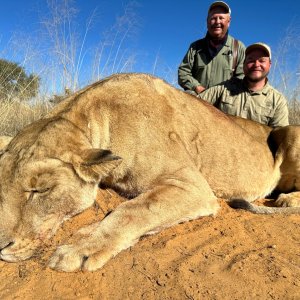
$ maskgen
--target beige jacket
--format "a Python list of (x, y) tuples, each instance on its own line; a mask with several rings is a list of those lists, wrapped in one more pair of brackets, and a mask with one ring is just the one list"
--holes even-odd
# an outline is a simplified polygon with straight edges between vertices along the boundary
[(283, 126), (289, 125), (288, 114), (288, 109), (287, 102), (284, 96), (267, 82), (262, 90), (253, 92), (248, 89), (243, 79), (233, 78), (219, 85), (217, 85), (206, 90), (199, 94), (199, 97), (211, 103), (224, 112), (231, 115), (253, 120), (272, 127)]

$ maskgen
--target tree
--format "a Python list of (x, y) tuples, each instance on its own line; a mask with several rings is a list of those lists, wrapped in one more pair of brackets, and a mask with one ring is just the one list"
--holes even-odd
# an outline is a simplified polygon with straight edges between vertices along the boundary
[(28, 100), (37, 95), (40, 83), (40, 79), (37, 75), (33, 74), (27, 75), (23, 67), (16, 63), (12, 62), (2, 59), (0, 59), (0, 100), (11, 100), (15, 99), (22, 100)]

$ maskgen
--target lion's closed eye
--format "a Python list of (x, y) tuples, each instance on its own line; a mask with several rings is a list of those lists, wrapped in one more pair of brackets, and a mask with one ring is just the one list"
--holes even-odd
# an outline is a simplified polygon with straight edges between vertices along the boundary
[(27, 200), (28, 201), (29, 201), (33, 200), (34, 196), (38, 194), (46, 194), (49, 190), (50, 192), (50, 187), (46, 187), (48, 188), (36, 188), (29, 190), (25, 191), (26, 196)]

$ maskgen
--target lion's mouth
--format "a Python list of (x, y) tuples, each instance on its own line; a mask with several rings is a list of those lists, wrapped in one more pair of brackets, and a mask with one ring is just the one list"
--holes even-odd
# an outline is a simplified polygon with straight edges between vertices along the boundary
[(0, 259), (7, 262), (16, 262), (25, 260), (31, 258), (35, 253), (40, 246), (47, 240), (53, 237), (62, 223), (64, 218), (60, 217), (48, 216), (48, 218), (42, 221), (42, 227), (38, 228), (37, 233), (31, 232), (26, 238), (23, 233), (27, 231), (23, 228), (19, 228), (18, 232), (11, 242), (4, 246), (0, 252)]
[(15, 262), (22, 261), (28, 259), (32, 257), (35, 251), (40, 244), (40, 242), (33, 242), (27, 239), (23, 239), (20, 243), (10, 242), (5, 248), (1, 250), (0, 255), (0, 259), (7, 262)]

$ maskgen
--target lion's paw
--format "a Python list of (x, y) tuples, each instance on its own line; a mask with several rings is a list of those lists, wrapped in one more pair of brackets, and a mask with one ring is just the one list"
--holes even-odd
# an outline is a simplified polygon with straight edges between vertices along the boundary
[(300, 207), (300, 192), (291, 192), (293, 193), (285, 194), (280, 194), (276, 201), (275, 200), (275, 205), (279, 207)]
[(85, 256), (77, 250), (71, 245), (62, 245), (61, 247), (60, 245), (50, 259), (49, 264), (48, 262), (49, 267), (56, 270), (68, 272), (72, 272), (81, 269)]
[(57, 249), (50, 259), (48, 266), (53, 269), (60, 271), (69, 272), (73, 272), (79, 270), (90, 271), (94, 271), (102, 267), (108, 260), (114, 256), (113, 251), (107, 251), (103, 250), (99, 251), (95, 251), (92, 253), (88, 254), (88, 250), (80, 249), (79, 251), (76, 246), (68, 245), (61, 245)]
[(103, 251), (99, 251), (95, 253), (94, 253), (88, 257), (85, 261), (83, 266), (82, 269), (88, 271), (94, 271), (104, 266), (114, 255), (112, 252)]

